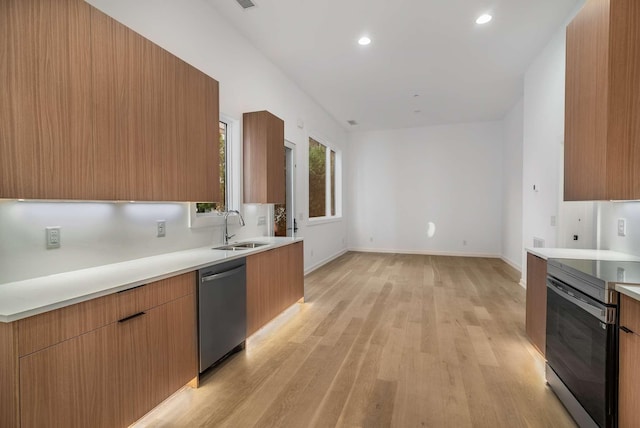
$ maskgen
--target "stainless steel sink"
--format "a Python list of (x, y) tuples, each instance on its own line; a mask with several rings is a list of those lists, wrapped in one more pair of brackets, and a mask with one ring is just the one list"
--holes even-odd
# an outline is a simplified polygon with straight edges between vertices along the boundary
[(243, 243), (238, 243), (225, 245), (212, 248), (216, 250), (233, 251), (244, 250), (261, 247), (269, 244), (265, 243), (257, 242), (245, 242)]
[(263, 246), (268, 245), (267, 243), (255, 242), (244, 242), (246, 243), (241, 243), (233, 244), (234, 247), (243, 248), (255, 248)]
[(225, 246), (221, 246), (212, 248), (212, 249), (217, 250), (229, 251), (244, 250), (249, 249), (249, 247), (240, 247), (232, 245), (223, 245)]

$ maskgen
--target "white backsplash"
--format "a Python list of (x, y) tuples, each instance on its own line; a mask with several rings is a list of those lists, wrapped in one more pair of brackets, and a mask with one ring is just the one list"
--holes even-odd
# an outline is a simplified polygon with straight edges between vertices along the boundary
[[(622, 252), (640, 256), (640, 202), (635, 201), (633, 202), (599, 202), (599, 248)], [(622, 237), (618, 236), (617, 225), (617, 221), (621, 218), (626, 219), (626, 236)]]
[[(49, 202), (0, 200), (0, 283), (15, 281), (106, 264), (221, 243), (223, 238), (223, 226), (189, 229), (189, 203), (112, 203), (90, 202)], [(247, 226), (241, 228), (230, 219), (229, 234), (236, 234), (234, 240), (267, 235), (267, 226), (257, 226), (258, 217), (268, 215), (270, 205), (245, 205), (243, 212)], [(49, 226), (61, 226), (61, 248), (46, 250), (44, 229)], [(166, 220), (166, 237), (156, 238), (156, 220)]]

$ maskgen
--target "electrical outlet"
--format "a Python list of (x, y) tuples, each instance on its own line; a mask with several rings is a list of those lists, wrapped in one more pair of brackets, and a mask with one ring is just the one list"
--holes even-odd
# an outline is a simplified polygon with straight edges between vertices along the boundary
[(617, 280), (621, 282), (625, 282), (626, 278), (625, 271), (625, 269), (621, 267), (618, 267), (617, 270)]
[(625, 237), (627, 232), (626, 229), (626, 219), (622, 218), (619, 218), (617, 222), (617, 232), (618, 236)]
[(157, 237), (165, 237), (166, 235), (166, 221), (164, 220), (158, 220), (157, 223)]
[(60, 231), (61, 229), (58, 225), (53, 227), (46, 227), (46, 248), (50, 249), (61, 248), (61, 233)]
[(463, 246), (466, 246), (467, 245), (467, 241), (465, 240), (463, 240)]
[(550, 225), (553, 226), (551, 227), (556, 226), (556, 216), (551, 216), (550, 219)]
[(260, 216), (259, 218), (258, 216), (258, 221), (257, 225), (259, 226), (266, 225), (266, 216)]

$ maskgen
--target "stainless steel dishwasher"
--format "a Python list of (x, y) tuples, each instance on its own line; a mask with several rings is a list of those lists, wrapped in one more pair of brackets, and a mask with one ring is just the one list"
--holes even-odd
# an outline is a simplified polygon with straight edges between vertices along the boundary
[(198, 270), (198, 327), (199, 355), (199, 372), (201, 373), (232, 351), (243, 349), (246, 336), (246, 275), (245, 258), (234, 260)]

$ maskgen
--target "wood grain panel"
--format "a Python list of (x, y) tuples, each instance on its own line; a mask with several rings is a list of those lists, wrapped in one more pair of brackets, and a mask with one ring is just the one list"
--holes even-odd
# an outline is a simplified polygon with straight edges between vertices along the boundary
[(631, 330), (637, 334), (640, 334), (640, 302), (634, 299), (620, 293), (620, 325), (625, 327)]
[(274, 250), (270, 250), (254, 255), (248, 256), (246, 260), (247, 284), (247, 335), (248, 337), (277, 315), (278, 311), (277, 304), (278, 300), (277, 293), (277, 286), (279, 274), (278, 263), (279, 258), (278, 253)]
[(547, 289), (546, 285), (547, 265), (547, 261), (529, 253), (527, 253), (527, 273), (526, 306), (526, 332), (531, 341), (540, 352), (545, 356), (546, 336), (546, 305)]
[(19, 377), (17, 327), (17, 323), (0, 323), (0, 426), (10, 428), (19, 427), (19, 394), (18, 383)]
[(176, 58), (174, 62), (176, 69), (176, 122), (176, 138), (166, 143), (174, 155), (165, 157), (166, 187), (170, 188), (174, 182), (174, 200), (199, 201), (204, 202), (211, 201), (220, 202), (219, 181), (219, 108), (218, 82), (188, 64)]
[(116, 351), (117, 347), (116, 332), (116, 323), (63, 342), (57, 345), (29, 355), (20, 359), (20, 385), (21, 417), (22, 427), (101, 427), (110, 428), (125, 425), (120, 415), (119, 402), (120, 392), (114, 379), (118, 372)]
[(608, 106), (609, 50), (608, 40), (609, 24), (608, 16), (609, 8), (609, 1), (592, 0), (587, 2), (567, 28), (566, 37), (565, 135), (564, 150), (564, 200), (595, 200), (607, 198), (607, 120), (609, 116)]
[(304, 274), (303, 251), (303, 242), (298, 242), (281, 248), (287, 259), (281, 261), (281, 266), (283, 270), (283, 286), (285, 290), (284, 299), (284, 306), (286, 308), (304, 298)]
[(197, 330), (196, 301), (194, 293), (153, 309), (149, 311), (151, 334), (151, 370), (154, 375), (152, 393), (153, 406), (157, 405), (198, 375), (197, 356)]
[(616, 0), (611, 3), (610, 14), (609, 54), (609, 97), (607, 170), (608, 174), (608, 199), (640, 199), (640, 2), (632, 0)]
[(268, 179), (267, 182), (267, 193), (269, 203), (285, 203), (286, 199), (286, 181), (285, 158), (284, 135), (284, 121), (271, 114), (268, 121), (268, 139), (267, 162)]
[(24, 356), (58, 343), (104, 326), (117, 320), (116, 305), (116, 295), (109, 295), (48, 312), (20, 320), (16, 322), (19, 333), (19, 355)]
[(244, 170), (244, 202), (249, 203), (285, 203), (285, 196), (284, 133), (284, 122), (280, 119), (267, 111), (260, 111), (243, 114), (243, 148)]
[(628, 333), (621, 329), (619, 339), (619, 407), (618, 424), (621, 427), (630, 427), (637, 425), (637, 410), (640, 405), (640, 389), (637, 388), (640, 383), (640, 334), (640, 302), (625, 295), (621, 295), (620, 306), (620, 325), (633, 331)]
[(117, 293), (117, 319), (121, 319), (155, 307), (186, 295), (195, 293), (196, 281), (196, 272), (190, 272), (184, 274), (172, 277), (128, 290)]
[[(148, 94), (146, 78), (153, 79), (153, 75), (148, 75), (146, 65), (153, 65), (154, 59), (149, 57), (148, 42), (121, 24), (96, 9), (91, 10), (92, 84), (94, 99), (93, 117), (96, 152), (95, 178), (97, 198), (111, 200), (153, 200), (154, 185), (160, 184), (153, 181), (152, 168), (154, 164), (160, 168), (159, 158), (153, 147), (155, 133), (147, 134), (149, 116), (154, 116), (154, 109), (159, 109), (158, 100), (152, 98), (153, 93)], [(151, 105), (151, 101), (155, 102), (155, 106)]]
[(33, 0), (8, 0), (0, 2), (0, 82), (4, 92), (0, 100), (0, 198), (90, 199), (93, 194), (92, 170), (94, 155), (92, 146), (89, 23), (90, 6), (82, 0), (63, 0), (52, 2)]
[(142, 315), (122, 322), (114, 323), (117, 333), (118, 369), (115, 373), (122, 415), (123, 426), (128, 426), (137, 420), (154, 407), (154, 374), (152, 370), (152, 360), (161, 356), (152, 354), (153, 344), (153, 326), (150, 311)]

